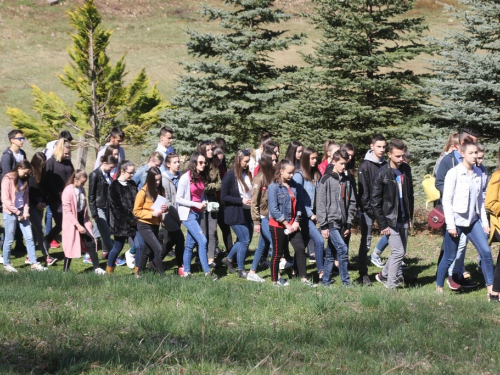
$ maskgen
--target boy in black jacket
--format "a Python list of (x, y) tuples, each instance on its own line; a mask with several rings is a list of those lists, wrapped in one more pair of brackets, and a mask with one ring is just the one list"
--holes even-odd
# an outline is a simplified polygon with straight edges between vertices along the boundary
[(380, 169), (373, 183), (371, 202), (372, 210), (381, 230), (381, 235), (388, 235), (391, 253), (381, 273), (377, 274), (376, 279), (390, 289), (398, 287), (401, 281), (399, 273), (401, 267), (401, 263), (406, 252), (408, 235), (408, 230), (412, 224), (414, 204), (414, 197), (411, 167), (402, 161), (406, 150), (405, 144), (400, 139), (395, 139), (390, 142), (388, 154), (389, 162)]
[[(352, 223), (356, 210), (355, 188), (351, 185), (350, 180), (344, 173), (345, 167), (349, 159), (349, 154), (345, 150), (341, 150), (334, 153), (333, 158), (333, 169), (331, 173), (326, 173), (321, 179), (317, 189), (316, 204), (316, 212), (318, 224), (320, 225), (323, 238), (330, 239), (337, 251), (337, 256), (339, 263), (339, 272), (343, 285), (349, 285), (350, 281), (348, 269), (348, 247), (345, 240), (349, 236)], [(327, 286), (331, 283), (330, 278), (334, 261), (330, 247), (327, 246), (325, 252), (325, 258), (323, 280), (322, 285)]]

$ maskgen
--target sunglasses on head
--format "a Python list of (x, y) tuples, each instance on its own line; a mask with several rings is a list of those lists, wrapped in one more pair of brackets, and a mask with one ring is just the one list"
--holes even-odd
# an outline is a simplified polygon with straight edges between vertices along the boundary
[(241, 150), (238, 154), (238, 156), (243, 156), (241, 155), (250, 156), (250, 150), (246, 149), (245, 150)]

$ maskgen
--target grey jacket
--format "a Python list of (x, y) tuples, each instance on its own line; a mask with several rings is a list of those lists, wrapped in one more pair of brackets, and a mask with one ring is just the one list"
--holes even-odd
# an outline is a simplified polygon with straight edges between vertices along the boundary
[(354, 187), (351, 185), (350, 180), (345, 174), (331, 173), (333, 174), (325, 174), (321, 179), (316, 192), (316, 210), (317, 220), (322, 230), (331, 228), (342, 229), (350, 229), (352, 224), (353, 219), (356, 212), (356, 197)]

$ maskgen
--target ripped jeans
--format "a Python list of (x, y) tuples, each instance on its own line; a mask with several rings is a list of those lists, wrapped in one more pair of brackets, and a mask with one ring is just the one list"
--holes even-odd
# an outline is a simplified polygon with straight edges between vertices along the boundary
[(190, 271), (193, 250), (196, 244), (198, 245), (198, 253), (203, 270), (205, 273), (210, 272), (210, 268), (208, 264), (207, 251), (207, 239), (200, 225), (201, 220), (203, 216), (203, 213), (197, 213), (191, 210), (187, 220), (182, 222), (188, 231), (186, 238), (183, 259), (185, 273), (190, 273)]

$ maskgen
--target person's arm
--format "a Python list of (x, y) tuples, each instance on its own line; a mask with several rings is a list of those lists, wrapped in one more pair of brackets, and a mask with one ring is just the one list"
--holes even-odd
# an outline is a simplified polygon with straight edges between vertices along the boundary
[(23, 216), (24, 218), (28, 218), (30, 217), (29, 210), (29, 189), (27, 186), (26, 188), (23, 195), (24, 202), (23, 211)]
[(176, 195), (176, 201), (178, 205), (188, 207), (195, 207), (196, 203), (190, 200), (183, 198), (185, 197), (187, 192), (190, 188), (190, 184), (189, 173), (185, 173), (180, 179), (179, 181), (178, 188)]
[(498, 174), (494, 174), (491, 179), (487, 187), (486, 194), (485, 207), (488, 212), (495, 216), (500, 216), (500, 181), (497, 175)]
[(369, 179), (369, 175), (367, 175), (367, 171), (365, 167), (363, 162), (358, 169), (358, 190), (359, 200), (358, 205), (361, 210), (362, 211), (368, 214), (373, 214), (370, 205), (370, 187), (368, 179)]
[(219, 173), (217, 169), (215, 178), (216, 177), (213, 181), (214, 182), (207, 183), (205, 186), (205, 193), (214, 194), (221, 190), (222, 181)]
[(89, 191), (88, 195), (89, 199), (89, 207), (90, 213), (93, 218), (98, 216), (98, 213), (96, 204), (96, 200), (98, 192), (97, 190), (98, 180), (98, 170), (94, 170), (89, 176)]
[(375, 177), (373, 181), (371, 193), (370, 206), (373, 214), (378, 223), (381, 230), (385, 230), (389, 226), (387, 221), (383, 213), (382, 207), (383, 205), (383, 192), (384, 188), (383, 179), (383, 173), (378, 173)]
[(328, 182), (327, 178), (323, 177), (320, 182), (316, 190), (316, 210), (317, 220), (318, 224), (322, 230), (328, 229), (328, 222), (327, 201), (327, 197), (328, 187), (327, 189)]
[(236, 177), (235, 177), (234, 173), (229, 173), (228, 171), (222, 180), (221, 195), (221, 199), (226, 203), (230, 203), (234, 205), (243, 205), (243, 200), (241, 196), (236, 197), (229, 195), (231, 194), (231, 190), (234, 186)]
[(435, 181), (435, 185), (436, 189), (440, 191), (442, 197), (444, 193), (444, 184), (445, 178), (447, 173), (452, 167), (449, 162), (449, 158), (445, 157), (440, 163), (438, 168), (436, 172)]
[(13, 184), (13, 180), (9, 178), (4, 177), (1, 182), (1, 198), (4, 211), (6, 209), (17, 216), (19, 216), (23, 213), (17, 209), (14, 202), (15, 197), (11, 197), (10, 190), (11, 192), (11, 184)]
[(302, 187), (302, 202), (303, 202), (302, 206), (308, 218), (311, 218), (314, 214), (313, 209), (312, 211), (313, 202), (312, 202), (308, 192), (306, 191), (305, 186), (306, 182), (301, 173), (298, 172), (294, 174), (293, 179), (296, 183), (297, 185)]
[(2, 180), (4, 176), (12, 170), (11, 164), (11, 157), (13, 156), (8, 153), (3, 153), (0, 160), (1, 170), (2, 172), (0, 177)]
[(251, 209), (251, 216), (254, 223), (254, 225), (261, 225), (260, 208), (262, 193), (263, 179), (261, 179), (256, 182), (255, 180), (252, 188)]
[(146, 200), (146, 192), (142, 189), (137, 193), (136, 198), (134, 204), (133, 212), (134, 216), (138, 218), (138, 219), (147, 220), (152, 220), (153, 216), (153, 211), (150, 209), (146, 209), (144, 208), (144, 204)]
[(355, 185), (350, 185), (350, 193), (349, 206), (347, 209), (347, 228), (351, 230), (352, 223), (354, 218), (356, 214), (357, 209), (356, 198), (356, 194)]
[(456, 230), (454, 215), (453, 204), (453, 197), (455, 193), (457, 176), (456, 169), (450, 169), (445, 177), (444, 184), (444, 188), (442, 198), (442, 202), (446, 225), (446, 230)]

